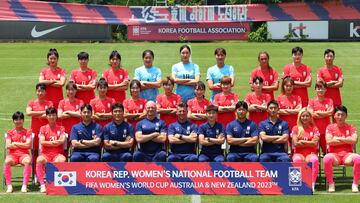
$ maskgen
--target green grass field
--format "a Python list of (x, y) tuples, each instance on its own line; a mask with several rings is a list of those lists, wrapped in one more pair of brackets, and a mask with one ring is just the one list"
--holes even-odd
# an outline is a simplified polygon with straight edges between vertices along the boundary
[[(34, 87), (38, 80), (40, 69), (46, 65), (46, 55), (49, 48), (57, 48), (60, 54), (59, 66), (65, 68), (68, 76), (73, 68), (78, 68), (77, 53), (81, 51), (87, 51), (90, 55), (90, 61), (89, 66), (96, 70), (99, 77), (104, 70), (108, 68), (108, 56), (112, 50), (119, 50), (122, 56), (122, 65), (128, 70), (131, 77), (133, 77), (135, 68), (142, 65), (141, 53), (146, 49), (152, 49), (155, 54), (155, 65), (162, 69), (163, 77), (171, 74), (171, 65), (180, 61), (179, 52), (180, 43), (125, 43), (119, 44), (83, 43), (0, 43), (0, 124), (0, 134), (12, 127), (11, 117), (12, 113), (19, 110), (24, 112), (28, 101), (36, 97)], [(357, 101), (360, 101), (360, 89), (359, 84), (360, 74), (357, 59), (360, 55), (359, 43), (257, 43), (235, 42), (226, 42), (222, 43), (192, 43), (192, 60), (201, 67), (201, 79), (205, 81), (207, 68), (215, 64), (214, 49), (220, 47), (225, 48), (228, 53), (226, 63), (234, 66), (236, 75), (236, 84), (233, 90), (243, 98), (249, 90), (248, 82), (251, 70), (257, 66), (257, 53), (263, 49), (269, 52), (271, 65), (281, 74), (282, 67), (286, 64), (291, 63), (291, 47), (300, 46), (304, 49), (303, 63), (310, 65), (313, 71), (313, 79), (315, 79), (317, 69), (323, 65), (323, 53), (326, 48), (333, 48), (336, 52), (335, 64), (343, 68), (345, 80), (342, 90), (343, 101), (349, 110), (348, 122), (360, 127), (360, 107)], [(8, 201), (29, 202), (47, 201), (60, 202), (68, 201), (72, 202), (85, 201), (90, 202), (103, 200), (113, 202), (117, 201), (130, 202), (191, 202), (191, 196), (103, 196), (47, 197), (37, 192), (38, 188), (31, 187), (32, 192), (28, 195), (14, 194), (10, 195), (0, 194), (0, 202)], [(333, 195), (326, 194), (323, 186), (313, 197), (295, 196), (201, 196), (202, 202), (234, 202), (245, 201), (276, 202), (280, 201), (293, 202), (308, 201), (325, 202), (357, 202), (356, 199), (360, 200), (360, 195), (352, 195), (350, 190), (351, 182), (343, 184), (337, 184), (337, 193)], [(309, 91), (310, 97), (314, 96), (313, 85)], [(26, 128), (30, 123), (30, 119), (26, 118)], [(1, 147), (0, 157), (3, 157), (3, 147)], [(2, 137), (0, 145), (4, 147), (4, 141)], [(20, 169), (15, 169), (13, 174), (19, 173)], [(1, 158), (1, 173), (2, 169), (3, 158)], [(351, 169), (348, 169), (348, 174), (351, 174)], [(20, 191), (20, 184), (16, 189)], [(0, 192), (5, 191), (1, 187)], [(209, 90), (207, 94), (209, 98)]]

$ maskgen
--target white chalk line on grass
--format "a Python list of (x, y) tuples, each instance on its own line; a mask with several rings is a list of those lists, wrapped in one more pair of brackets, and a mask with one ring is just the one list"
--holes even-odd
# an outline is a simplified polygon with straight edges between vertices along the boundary
[(191, 195), (191, 203), (201, 203), (201, 195)]

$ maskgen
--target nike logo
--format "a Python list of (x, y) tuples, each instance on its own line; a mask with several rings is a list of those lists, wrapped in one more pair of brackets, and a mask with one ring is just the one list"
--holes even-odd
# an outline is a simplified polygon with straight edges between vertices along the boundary
[(31, 36), (34, 38), (38, 38), (52, 32), (61, 28), (67, 25), (64, 25), (53, 28), (41, 31), (37, 31), (36, 29), (36, 25), (35, 25), (32, 30), (31, 32)]

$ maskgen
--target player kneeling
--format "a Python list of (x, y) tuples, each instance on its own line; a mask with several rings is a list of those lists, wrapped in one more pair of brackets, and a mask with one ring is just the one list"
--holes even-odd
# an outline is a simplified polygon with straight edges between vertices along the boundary
[(45, 193), (46, 190), (44, 182), (45, 168), (45, 164), (48, 162), (65, 162), (67, 158), (63, 155), (64, 149), (63, 144), (64, 146), (66, 136), (65, 135), (65, 131), (64, 127), (56, 124), (57, 116), (57, 112), (55, 108), (51, 107), (46, 110), (46, 115), (48, 122), (48, 124), (40, 128), (39, 139), (39, 149), (40, 154), (37, 158), (36, 163), (36, 174), (40, 184), (40, 192)]
[(133, 128), (130, 124), (124, 121), (124, 106), (120, 103), (116, 102), (112, 107), (112, 111), (113, 121), (109, 123), (104, 127), (103, 132), (104, 143), (104, 147), (106, 151), (102, 156), (102, 160), (106, 162), (114, 162), (118, 161), (123, 162), (130, 162), (133, 158), (130, 150), (133, 144), (134, 133)]
[(8, 150), (8, 154), (5, 158), (4, 169), (4, 176), (7, 187), (6, 193), (10, 193), (14, 191), (13, 190), (11, 179), (12, 176), (11, 171), (11, 166), (16, 166), (14, 165), (20, 164), (24, 165), (23, 180), (23, 185), (20, 192), (27, 192), (27, 186), (31, 172), (31, 158), (29, 153), (29, 149), (31, 146), (31, 131), (29, 131), (23, 127), (24, 121), (24, 114), (20, 112), (15, 112), (12, 117), (13, 121), (15, 127), (12, 129), (7, 131), (6, 142), (6, 149)]

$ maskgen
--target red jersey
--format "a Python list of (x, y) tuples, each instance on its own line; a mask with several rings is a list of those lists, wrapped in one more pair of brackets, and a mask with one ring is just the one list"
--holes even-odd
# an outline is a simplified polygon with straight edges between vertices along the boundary
[[(330, 69), (325, 66), (318, 70), (318, 72), (317, 76), (318, 80), (322, 80), (325, 82), (336, 81), (340, 81), (338, 80), (343, 79), (343, 76), (342, 69), (336, 66), (334, 66)], [(334, 106), (338, 106), (342, 104), (340, 90), (341, 89), (337, 88), (328, 87), (326, 92), (325, 93), (325, 97), (331, 98), (333, 100), (334, 104)]]
[[(267, 106), (268, 102), (272, 101), (271, 100), (271, 96), (268, 94), (263, 93), (258, 97), (255, 92), (251, 92), (253, 93), (248, 93), (245, 99), (245, 101), (249, 106), (253, 104), (259, 105), (263, 105)], [(249, 112), (249, 120), (251, 120), (258, 124), (262, 121), (268, 118), (268, 114), (266, 110), (264, 111), (259, 110), (255, 111)]]
[[(324, 98), (324, 100), (320, 102), (318, 98), (317, 97), (312, 99), (309, 102), (309, 107), (315, 111), (328, 111), (331, 109), (333, 109), (333, 103), (332, 99), (328, 98)], [(330, 118), (331, 116), (323, 118), (314, 118), (314, 121), (319, 130), (319, 131), (321, 135), (325, 135), (325, 132), (326, 128), (330, 123)]]
[[(27, 107), (31, 107), (31, 111), (44, 111), (44, 113), (46, 109), (50, 107), (53, 107), (53, 102), (45, 100), (46, 101), (40, 102), (37, 100), (39, 99), (37, 99), (29, 101)], [(46, 118), (32, 117), (31, 120), (31, 129), (34, 134), (35, 134), (35, 138), (38, 136), (40, 128), (48, 123), (47, 119)], [(38, 139), (35, 139), (35, 143), (39, 143), (36, 140)]]
[[(356, 130), (355, 126), (354, 126), (350, 124), (346, 124), (343, 126), (338, 126), (338, 124), (334, 123), (335, 124), (330, 124), (326, 129), (326, 133), (328, 133), (332, 135), (332, 136), (341, 137), (350, 137), (355, 134), (357, 133)], [(339, 145), (329, 145), (328, 147), (328, 151), (331, 153), (336, 153), (344, 155), (348, 153), (352, 153), (353, 151), (353, 145), (351, 144), (343, 144)]]
[[(40, 135), (45, 137), (45, 141), (53, 141), (58, 140), (61, 136), (65, 136), (65, 128), (62, 126), (56, 125), (56, 127), (55, 128), (51, 128), (49, 125), (45, 125), (40, 128)], [(63, 144), (58, 146), (51, 146), (53, 147), (47, 146), (41, 146), (40, 153), (45, 155), (50, 154), (50, 155), (63, 154), (64, 152)]]
[[(55, 87), (51, 85), (47, 85), (46, 92), (46, 100), (52, 101), (55, 107), (57, 107), (61, 99), (62, 100), (63, 98), (63, 91), (61, 86), (59, 87)], [(63, 69), (59, 67), (57, 67), (54, 71), (47, 67), (48, 68), (43, 68), (40, 74), (44, 79), (45, 80), (55, 80), (60, 81), (61, 77), (65, 77), (66, 71)]]
[[(69, 99), (68, 98), (61, 100), (57, 109), (63, 111), (61, 112), (68, 111), (80, 112), (80, 107), (84, 104), (82, 100), (78, 99), (74, 99), (73, 101), (69, 101)], [(80, 122), (81, 120), (81, 118), (71, 117), (70, 118), (62, 119), (61, 121), (61, 125), (64, 126), (65, 130), (66, 133), (70, 135), (71, 130), (72, 126)]]
[[(16, 128), (14, 128), (12, 129), (7, 131), (7, 135), (6, 139), (10, 139), (12, 141), (10, 142), (15, 142), (26, 143), (26, 140), (29, 139), (31, 140), (31, 130), (28, 130), (24, 128), (20, 131), (17, 131)], [(9, 149), (9, 154), (12, 155), (18, 155), (29, 154), (29, 153), (28, 149), (22, 148), (18, 148), (16, 149)]]
[[(279, 104), (279, 108), (282, 109), (295, 109), (299, 106), (302, 107), (301, 99), (300, 97), (296, 95), (292, 95), (288, 97), (284, 95), (279, 95), (277, 98), (277, 100)], [(289, 129), (292, 129), (294, 125), (295, 127), (297, 123), (297, 114), (293, 114), (291, 115), (280, 115), (280, 118), (288, 122)]]
[[(224, 95), (222, 91), (221, 93), (215, 95), (214, 100), (214, 105), (221, 106), (232, 106), (236, 104), (239, 101), (238, 96), (237, 94), (233, 93), (227, 94), (229, 95)], [(225, 128), (227, 124), (236, 119), (235, 111), (231, 111), (233, 112), (224, 112), (218, 113), (218, 122), (222, 124)]]
[[(304, 132), (301, 138), (298, 138), (298, 140), (312, 141), (315, 138), (319, 138), (320, 135), (317, 127), (315, 126), (310, 126), (306, 128), (305, 127)], [(312, 154), (316, 154), (318, 152), (318, 148), (317, 146), (309, 147), (297, 147), (293, 146), (294, 148), (294, 153), (298, 153), (303, 155), (305, 157), (309, 154), (314, 153)], [(298, 135), (298, 128), (299, 127), (295, 126), (292, 128), (291, 137), (297, 137)]]
[[(115, 102), (115, 99), (108, 97), (107, 97), (103, 100), (101, 100), (98, 96), (90, 101), (90, 105), (91, 105), (93, 109), (93, 113), (111, 113), (112, 107), (112, 106)], [(95, 121), (103, 127), (108, 123), (112, 121), (112, 119), (108, 119), (110, 120), (100, 121)]]
[[(128, 80), (129, 78), (128, 71), (122, 68), (120, 68), (114, 72), (114, 69), (112, 68), (107, 69), (109, 70), (104, 71), (102, 76), (105, 78), (109, 85), (119, 84), (123, 82), (124, 80)], [(107, 96), (115, 99), (116, 102), (123, 102), (126, 96), (126, 94), (124, 90), (112, 90), (108, 89), (107, 92)]]
[[(310, 77), (311, 79), (311, 68), (308, 66), (304, 64), (302, 64), (297, 68), (292, 64), (287, 64), (283, 69), (283, 77), (289, 76), (295, 81), (303, 82), (308, 78)], [(307, 87), (295, 87), (292, 94), (300, 96), (302, 101), (302, 106), (306, 107), (308, 104), (308, 100), (309, 100), (308, 96), (308, 92)]]
[[(263, 83), (264, 86), (270, 86), (279, 81), (278, 74), (276, 70), (272, 68), (270, 68), (267, 70), (262, 70), (261, 67), (256, 67), (251, 73), (250, 79), (249, 83), (252, 84), (253, 82), (253, 78), (257, 76), (262, 78), (264, 82)], [(274, 91), (271, 91), (263, 90), (264, 93), (269, 94), (272, 100), (274, 99)]]
[[(95, 71), (90, 68), (86, 68), (88, 69), (84, 72), (79, 68), (77, 69), (72, 71), (70, 75), (70, 81), (74, 81), (76, 84), (81, 85), (87, 85), (92, 81), (96, 80), (97, 75), (96, 71)], [(90, 90), (83, 90), (77, 89), (76, 94), (76, 98), (80, 99), (81, 100), (85, 103), (87, 104), (91, 101), (90, 100), (95, 98), (95, 94), (94, 90), (88, 89)]]
[[(161, 108), (166, 109), (172, 108), (176, 108), (178, 104), (182, 102), (182, 99), (180, 95), (173, 93), (169, 96), (164, 95), (166, 94), (161, 94), (156, 97), (156, 102)], [(160, 114), (160, 119), (165, 121), (166, 125), (168, 126), (172, 123), (177, 121), (177, 115), (175, 114)]]
[[(193, 98), (187, 101), (188, 109), (190, 112), (195, 113), (206, 114), (206, 108), (211, 104), (209, 100), (205, 98), (200, 102), (195, 98)], [(190, 121), (198, 126), (199, 126), (207, 121), (207, 119), (204, 119), (200, 120), (192, 120)]]
[[(131, 97), (130, 98), (126, 98), (123, 103), (124, 109), (129, 113), (141, 113), (144, 111), (147, 100), (143, 98), (139, 98), (135, 100)], [(127, 119), (127, 122), (131, 124), (133, 126), (134, 130), (135, 133), (136, 131), (136, 125), (138, 121), (138, 120)]]

